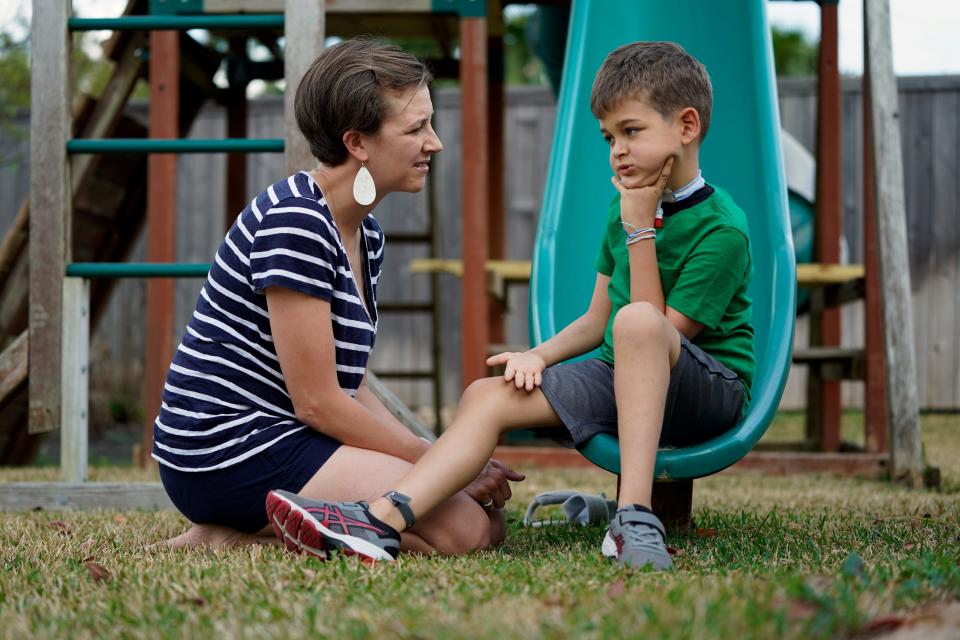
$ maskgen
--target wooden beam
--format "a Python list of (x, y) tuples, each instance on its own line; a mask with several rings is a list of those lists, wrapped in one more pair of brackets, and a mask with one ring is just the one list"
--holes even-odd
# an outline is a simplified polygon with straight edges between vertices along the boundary
[(57, 429), (60, 421), (62, 282), (70, 258), (71, 202), (69, 168), (66, 144), (71, 135), (71, 79), (69, 74), (71, 43), (67, 28), (71, 0), (33, 0), (31, 27), (31, 210), (29, 224), (29, 328), (32, 338), (29, 342), (29, 432), (36, 433)]
[[(125, 45), (119, 53), (119, 58), (107, 83), (97, 100), (93, 111), (79, 136), (86, 138), (100, 138), (109, 137), (109, 132), (113, 130), (123, 115), (123, 110), (141, 75), (144, 62), (140, 50), (147, 45), (147, 35), (136, 32), (126, 35), (123, 39)], [(100, 157), (92, 154), (81, 154), (71, 157), (72, 193), (77, 193), (82, 185), (92, 174)]]
[(28, 331), (23, 331), (0, 355), (0, 406), (2, 406), (6, 399), (26, 381), (28, 370)]
[[(889, 452), (888, 436), (882, 299), (881, 301), (880, 268), (877, 242), (874, 167), (872, 135), (869, 68), (865, 65), (862, 78), (862, 115), (863, 227), (863, 259), (865, 271), (864, 319), (865, 329), (865, 445), (868, 452)], [(864, 60), (867, 55), (867, 40), (864, 36)]]
[[(226, 209), (224, 213), (224, 227), (227, 231), (247, 203), (247, 153), (232, 153), (227, 155), (226, 164)], [(234, 85), (232, 81), (227, 94), (227, 137), (235, 139), (248, 137), (248, 101), (246, 96), (247, 84), (244, 80)], [(230, 40), (230, 50), (231, 56), (246, 58), (247, 37), (235, 37)]]
[[(432, 0), (326, 0), (326, 11), (330, 13), (366, 13), (371, 12), (382, 13), (392, 13), (418, 12), (430, 13), (432, 9)], [(205, 0), (203, 7), (205, 13), (236, 13), (240, 12), (259, 13), (273, 13), (282, 11), (286, 8), (289, 12), (290, 6), (283, 0)], [(292, 0), (297, 3), (323, 5), (319, 2), (303, 2), (303, 0)]]
[[(815, 237), (815, 257), (820, 263), (840, 263), (840, 239), (842, 235), (841, 146), (841, 92), (838, 59), (838, 6), (832, 3), (821, 3), (821, 34), (818, 69), (817, 163)], [(836, 451), (840, 445), (841, 405), (841, 388), (839, 382), (816, 379), (812, 374), (808, 379), (808, 436), (819, 439), (823, 451)], [(834, 308), (815, 308), (811, 304), (811, 345), (835, 347), (841, 343), (841, 310)]]
[(462, 128), (461, 169), (462, 253), (464, 266), (462, 286), (462, 384), (464, 388), (474, 381), (486, 376), (485, 353), (489, 341), (488, 306), (485, 266), (488, 249), (489, 167), (488, 162), (487, 53), (486, 18), (467, 17), (461, 19), (461, 116)]
[(883, 478), (889, 473), (889, 458), (886, 454), (822, 452), (791, 452), (753, 451), (723, 473), (733, 473), (744, 472), (780, 476), (815, 473), (874, 478)]
[(877, 230), (883, 306), (889, 429), (893, 477), (912, 486), (921, 486), (923, 470), (920, 437), (910, 280), (910, 264), (908, 256), (903, 167), (896, 77), (893, 69), (891, 26), (888, 0), (864, 0), (864, 24), (868, 46), (865, 67), (869, 68), (872, 136), (877, 217)]
[(284, 94), (285, 160), (288, 175), (301, 170), (312, 169), (317, 163), (296, 123), (294, 103), (297, 88), (304, 75), (324, 47), (325, 31), (325, 2), (305, 2), (301, 0), (285, 0), (285, 18), (284, 27), (285, 39), (284, 70), (286, 86)]
[(62, 409), (60, 430), (61, 458), (60, 463), (61, 481), (81, 484), (86, 479), (88, 458), (89, 360), (90, 313), (90, 282), (82, 278), (67, 277), (63, 279), (63, 300)]
[[(486, 270), (504, 279), (518, 282), (529, 281), (531, 272), (531, 260), (486, 260)], [(411, 260), (408, 266), (409, 270), (414, 273), (447, 273), (461, 278), (463, 274), (463, 261), (456, 259), (428, 258), (416, 258)]]
[[(828, 474), (877, 478), (885, 476), (889, 470), (889, 455), (873, 453), (836, 453), (789, 451), (761, 451), (753, 450), (738, 462), (720, 473), (755, 473), (763, 475), (789, 475), (809, 473)], [(552, 468), (597, 468), (577, 451), (556, 446), (498, 446), (492, 456), (513, 467), (521, 470), (525, 467)]]
[[(488, 132), (488, 159), (489, 201), (488, 222), (489, 228), (488, 253), (489, 259), (502, 260), (506, 257), (506, 206), (504, 140), (504, 86), (505, 66), (504, 33), (505, 29), (499, 0), (488, 0), (488, 99), (487, 110), (489, 127)], [(488, 342), (505, 342), (505, 317), (509, 301), (495, 296), (488, 300)]]
[(37, 482), (35, 483), (5, 483), (0, 486), (0, 512), (44, 510), (50, 511), (79, 510), (168, 510), (175, 509), (161, 483), (65, 483)]
[(373, 372), (368, 369), (366, 375), (366, 381), (369, 388), (392, 414), (413, 433), (419, 437), (424, 438), (432, 442), (437, 438), (417, 417)]
[(806, 264), (798, 264), (796, 269), (798, 286), (810, 286), (830, 284), (843, 284), (861, 279), (865, 276), (865, 269), (863, 265), (849, 264), (849, 265), (810, 263)]
[[(142, 464), (146, 465), (150, 460), (153, 438), (153, 423), (159, 411), (166, 373), (172, 358), (174, 333), (173, 321), (174, 305), (174, 281), (169, 278), (156, 278), (147, 281), (144, 398), (144, 419), (142, 437)], [(179, 34), (175, 31), (155, 31), (150, 33), (150, 103), (149, 126), (151, 138), (179, 138), (179, 97), (180, 63)], [(147, 228), (147, 261), (152, 262), (174, 262), (176, 258), (175, 237), (178, 163), (176, 154), (152, 154), (148, 161)]]

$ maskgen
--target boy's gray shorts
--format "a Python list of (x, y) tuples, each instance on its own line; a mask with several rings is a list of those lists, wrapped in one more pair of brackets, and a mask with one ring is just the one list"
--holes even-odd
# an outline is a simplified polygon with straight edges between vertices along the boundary
[[(681, 335), (681, 351), (670, 377), (659, 446), (681, 447), (701, 443), (718, 435), (739, 423), (745, 397), (744, 387), (734, 372)], [(565, 447), (578, 447), (600, 432), (617, 437), (617, 410), (614, 392), (614, 367), (598, 358), (553, 366), (544, 371), (540, 388), (566, 428), (550, 430), (550, 435)], [(642, 387), (630, 391), (642, 400), (645, 391)]]

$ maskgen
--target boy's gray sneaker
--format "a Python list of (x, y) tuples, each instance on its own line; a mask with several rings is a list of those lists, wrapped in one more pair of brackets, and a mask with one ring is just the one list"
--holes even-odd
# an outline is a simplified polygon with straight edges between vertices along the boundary
[(655, 515), (632, 506), (628, 506), (617, 510), (610, 523), (609, 533), (616, 546), (618, 562), (622, 565), (639, 568), (649, 565), (658, 570), (672, 569), (673, 563), (665, 544), (666, 535), (664, 526)]

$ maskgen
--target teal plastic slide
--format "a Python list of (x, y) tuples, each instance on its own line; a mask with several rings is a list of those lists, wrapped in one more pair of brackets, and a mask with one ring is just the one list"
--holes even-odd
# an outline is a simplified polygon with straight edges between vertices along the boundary
[[(667, 40), (677, 42), (706, 65), (714, 85), (714, 105), (710, 128), (701, 155), (704, 179), (728, 190), (749, 217), (755, 273), (750, 291), (754, 306), (757, 364), (751, 407), (738, 426), (714, 440), (690, 448), (661, 450), (657, 456), (656, 479), (685, 479), (710, 475), (740, 460), (763, 435), (777, 408), (787, 376), (793, 337), (796, 299), (795, 261), (781, 151), (771, 39), (766, 16), (766, 0), (672, 0), (574, 0), (571, 12), (554, 141), (534, 251), (530, 298), (531, 343), (539, 345), (585, 311), (597, 276), (592, 264), (601, 238), (607, 206), (614, 193), (609, 178), (608, 150), (588, 106), (593, 77), (607, 54), (619, 45), (638, 40)], [(580, 450), (589, 460), (617, 474), (621, 465), (616, 439), (597, 435)]]

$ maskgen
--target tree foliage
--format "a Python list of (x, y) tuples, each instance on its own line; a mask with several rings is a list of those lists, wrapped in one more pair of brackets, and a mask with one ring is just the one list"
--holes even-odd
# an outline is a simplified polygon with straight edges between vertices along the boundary
[(809, 40), (803, 32), (798, 30), (788, 30), (772, 27), (772, 34), (776, 74), (781, 77), (788, 76), (811, 76), (816, 74), (818, 59), (818, 44)]

